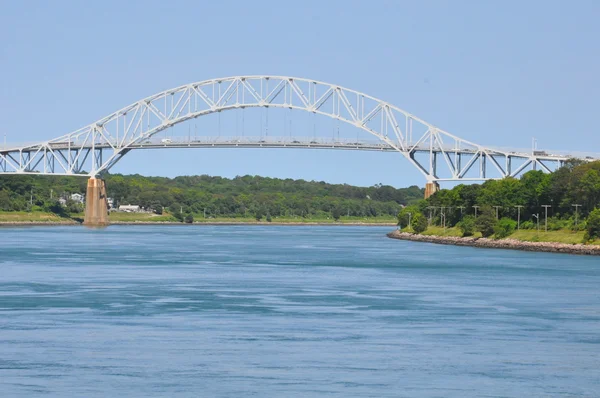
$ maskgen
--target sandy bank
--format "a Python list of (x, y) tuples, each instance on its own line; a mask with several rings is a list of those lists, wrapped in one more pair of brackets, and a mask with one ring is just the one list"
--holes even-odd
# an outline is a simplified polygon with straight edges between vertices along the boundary
[(486, 238), (458, 237), (447, 237), (420, 235), (403, 232), (397, 230), (387, 234), (388, 237), (395, 239), (450, 245), (465, 246), (484, 248), (507, 249), (529, 251), (560, 253), (586, 255), (600, 255), (600, 246), (577, 244), (576, 245), (550, 242), (529, 242), (512, 239), (503, 239), (497, 240)]

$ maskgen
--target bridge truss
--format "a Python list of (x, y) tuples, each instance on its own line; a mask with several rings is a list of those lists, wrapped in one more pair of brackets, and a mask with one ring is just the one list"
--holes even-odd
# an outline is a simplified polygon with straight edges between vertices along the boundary
[[(493, 149), (463, 139), (447, 132), (393, 105), (362, 93), (335, 85), (307, 79), (278, 76), (236, 76), (193, 83), (164, 91), (136, 102), (76, 131), (44, 142), (0, 149), (0, 174), (38, 174), (98, 176), (107, 171), (131, 150), (174, 147), (225, 148), (241, 147), (334, 149), (390, 151), (399, 153), (422, 173), (428, 182), (441, 181), (482, 180), (515, 176), (535, 167), (550, 173), (571, 156), (551, 154), (541, 151), (517, 151)], [(180, 123), (215, 113), (246, 108), (272, 108), (300, 110), (338, 120), (360, 129), (375, 138), (375, 142), (352, 142), (333, 139), (263, 137), (204, 137), (200, 139), (185, 138), (160, 140), (157, 134)], [(490, 168), (496, 177), (491, 177)]]

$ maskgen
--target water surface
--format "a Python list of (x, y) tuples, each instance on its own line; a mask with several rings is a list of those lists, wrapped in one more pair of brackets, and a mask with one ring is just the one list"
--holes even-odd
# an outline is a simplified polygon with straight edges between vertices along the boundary
[(109, 396), (232, 397), (541, 397), (600, 397), (600, 263), (599, 258), (446, 246), (386, 239), (390, 227), (216, 226), (113, 226), (101, 231), (75, 227), (0, 228), (0, 396), (5, 397), (54, 396), (101, 397)]

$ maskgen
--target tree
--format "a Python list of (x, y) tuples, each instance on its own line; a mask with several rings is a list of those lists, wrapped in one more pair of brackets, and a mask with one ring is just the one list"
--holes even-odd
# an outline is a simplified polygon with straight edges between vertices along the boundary
[(3, 211), (9, 211), (13, 210), (12, 203), (10, 197), (9, 192), (5, 190), (1, 190), (0, 193), (0, 210)]
[(475, 231), (475, 226), (476, 220), (474, 216), (469, 215), (464, 217), (463, 218), (457, 225), (457, 227), (461, 230), (462, 234), (463, 237), (467, 237), (473, 235)]
[(331, 212), (332, 216), (333, 217), (335, 221), (339, 221), (339, 220), (341, 216), (341, 212), (339, 208), (340, 207), (334, 207)]
[(413, 215), (411, 225), (414, 232), (419, 234), (423, 232), (427, 229), (428, 223), (427, 218), (420, 212)]
[(256, 221), (261, 221), (262, 217), (263, 219), (263, 214), (261, 210), (259, 208), (257, 211), (256, 209), (255, 217)]
[(192, 224), (194, 221), (193, 215), (191, 214), (187, 214), (184, 219), (185, 223), (190, 224)]
[(494, 211), (488, 206), (482, 207), (482, 213), (478, 217), (475, 222), (475, 229), (480, 232), (481, 232), (482, 236), (486, 238), (494, 234), (494, 229), (496, 225), (497, 221), (495, 217)]
[(507, 237), (511, 235), (515, 230), (518, 224), (514, 220), (507, 218), (503, 218), (498, 221), (494, 227), (494, 231), (496, 239), (502, 239)]
[(184, 222), (184, 214), (179, 211), (177, 211), (173, 213), (173, 217), (180, 222)]
[(405, 207), (399, 212), (398, 217), (398, 224), (402, 227), (406, 227), (410, 225), (408, 224), (412, 224), (412, 220), (414, 216), (418, 213), (420, 213), (419, 208), (415, 205)]
[(54, 200), (47, 202), (45, 208), (46, 211), (50, 212), (62, 217), (67, 217), (67, 214), (65, 209), (58, 201)]
[(595, 239), (600, 238), (600, 208), (597, 208), (591, 212), (587, 220), (586, 227), (585, 240), (587, 241)]

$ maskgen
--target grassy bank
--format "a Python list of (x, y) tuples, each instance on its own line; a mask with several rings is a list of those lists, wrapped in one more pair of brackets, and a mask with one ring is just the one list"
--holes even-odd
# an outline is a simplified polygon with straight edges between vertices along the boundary
[[(71, 214), (67, 217), (61, 217), (52, 213), (33, 211), (35, 212), (0, 212), (0, 223), (72, 223), (81, 222), (84, 218), (84, 213), (75, 213)], [(271, 222), (276, 223), (303, 224), (310, 224), (314, 223), (323, 224), (371, 224), (394, 225), (398, 221), (393, 217), (341, 217), (337, 222), (332, 218), (313, 218), (291, 217), (273, 217)], [(135, 213), (113, 212), (109, 214), (109, 222), (120, 223), (169, 222), (180, 223), (173, 215), (166, 213), (162, 215), (147, 213)], [(194, 224), (209, 223), (246, 223), (251, 224), (258, 222), (254, 217), (227, 217), (205, 218), (201, 215), (199, 216), (194, 216)], [(266, 218), (262, 218), (260, 222), (263, 223), (267, 222)]]
[[(533, 230), (522, 230), (524, 229), (516, 231), (507, 238), (527, 242), (545, 242), (571, 244), (579, 244), (583, 242), (584, 235), (584, 231), (578, 231), (576, 232), (568, 230), (548, 231), (548, 232)], [(437, 226), (431, 226), (420, 235), (430, 236), (451, 237), (461, 237), (462, 235), (461, 231), (457, 228), (444, 228)], [(600, 245), (600, 240), (595, 240), (589, 244)], [(481, 233), (477, 232), (473, 236), (480, 239)], [(414, 231), (404, 228), (403, 232), (412, 232)]]
[(35, 223), (75, 223), (75, 221), (68, 217), (64, 218), (57, 215), (53, 213), (45, 212), (0, 212), (0, 223), (24, 223), (28, 222)]

